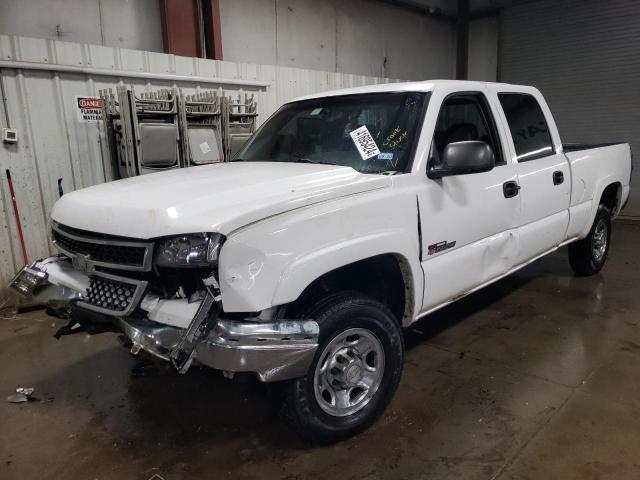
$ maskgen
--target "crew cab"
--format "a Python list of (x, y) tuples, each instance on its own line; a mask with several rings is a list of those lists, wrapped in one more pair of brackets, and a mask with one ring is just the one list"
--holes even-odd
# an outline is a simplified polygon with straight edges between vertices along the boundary
[(627, 201), (632, 164), (629, 144), (563, 145), (549, 108), (539, 91), (533, 87), (462, 81), (427, 81), (360, 87), (308, 96), (283, 105), (259, 130), (231, 162), (171, 171), (111, 182), (66, 194), (55, 204), (51, 214), (52, 242), (60, 254), (25, 267), (12, 282), (13, 288), (48, 306), (49, 313), (71, 319), (60, 335), (77, 331), (125, 333), (132, 353), (144, 352), (169, 362), (182, 374), (195, 362), (224, 372), (228, 378), (243, 371), (274, 385), (282, 414), (300, 434), (316, 442), (335, 442), (368, 427), (392, 400), (403, 370), (403, 329), (422, 317), (509, 274), (568, 243), (569, 261), (577, 275), (595, 275), (604, 265), (610, 245), (611, 222)]

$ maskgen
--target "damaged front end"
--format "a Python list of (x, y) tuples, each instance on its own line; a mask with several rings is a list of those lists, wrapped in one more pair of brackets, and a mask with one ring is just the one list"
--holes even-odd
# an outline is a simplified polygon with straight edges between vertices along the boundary
[[(229, 373), (243, 372), (252, 373), (265, 382), (294, 378), (306, 374), (318, 345), (319, 324), (311, 320), (276, 320), (257, 317), (241, 318), (224, 314), (219, 286), (214, 269), (171, 269), (168, 260), (177, 248), (164, 239), (160, 244), (161, 254), (154, 257), (161, 260), (152, 264), (153, 243), (134, 242), (106, 237), (102, 238), (54, 225), (54, 242), (62, 255), (41, 260), (23, 268), (9, 286), (22, 295), (30, 297), (33, 303), (45, 305), (50, 315), (69, 319), (69, 324), (58, 331), (56, 337), (82, 331), (92, 334), (110, 331), (123, 333), (131, 343), (131, 353), (136, 354), (142, 350), (169, 362), (181, 373), (185, 373), (194, 362)], [(178, 294), (167, 295), (167, 290), (175, 288)], [(205, 244), (204, 255), (209, 255), (210, 247)], [(174, 277), (185, 279), (177, 285)]]

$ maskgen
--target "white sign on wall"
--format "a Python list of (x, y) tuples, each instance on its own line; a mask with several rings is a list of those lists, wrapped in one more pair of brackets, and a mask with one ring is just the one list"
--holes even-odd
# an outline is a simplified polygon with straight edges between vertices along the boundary
[(88, 123), (94, 123), (102, 120), (102, 113), (103, 101), (101, 98), (80, 96), (76, 96), (76, 102), (75, 106), (77, 114), (77, 118), (79, 122)]

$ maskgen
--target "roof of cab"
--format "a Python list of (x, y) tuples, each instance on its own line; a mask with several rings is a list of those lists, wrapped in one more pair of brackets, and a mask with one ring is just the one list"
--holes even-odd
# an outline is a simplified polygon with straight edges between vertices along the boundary
[[(379, 84), (347, 88), (325, 92), (316, 93), (298, 98), (291, 101), (298, 101), (333, 96), (359, 94), (383, 92), (429, 92), (440, 86), (454, 87), (462, 89), (476, 89), (488, 85), (497, 86), (501, 85), (505, 86), (509, 84), (501, 83), (458, 80), (425, 80), (427, 81), (407, 82), (402, 82)], [(532, 87), (509, 85), (511, 87), (520, 87), (524, 90)]]

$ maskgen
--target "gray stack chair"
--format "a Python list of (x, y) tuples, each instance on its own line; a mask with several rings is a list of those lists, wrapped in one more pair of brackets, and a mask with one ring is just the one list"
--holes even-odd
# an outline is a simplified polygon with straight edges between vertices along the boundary
[(255, 132), (257, 116), (257, 104), (254, 95), (245, 93), (240, 91), (236, 100), (233, 100), (231, 96), (228, 96), (225, 107), (226, 112), (225, 119), (225, 153), (228, 160), (232, 159), (235, 155), (251, 136)]
[(169, 89), (146, 93), (137, 98), (133, 89), (126, 92), (130, 108), (131, 116), (129, 124), (133, 133), (133, 143), (138, 174), (145, 174), (158, 171), (178, 168), (182, 167), (178, 105), (178, 97), (176, 89)]
[(257, 104), (253, 94), (239, 93), (236, 99), (224, 96), (222, 90), (201, 92), (191, 95), (185, 95), (175, 89), (168, 89), (146, 93), (138, 97), (132, 87), (118, 86), (115, 93), (110, 89), (99, 91), (103, 102), (103, 118), (114, 175), (120, 179), (159, 171), (228, 161), (235, 155), (256, 130)]
[(130, 146), (127, 141), (123, 118), (121, 112), (119, 99), (121, 94), (119, 86), (115, 95), (112, 89), (98, 91), (102, 101), (102, 110), (105, 129), (105, 134), (110, 154), (112, 169), (115, 178), (124, 178), (135, 175), (135, 163), (132, 162), (133, 157), (130, 157)]
[(184, 159), (183, 166), (193, 166), (224, 162), (225, 160), (223, 138), (223, 128), (222, 124), (224, 97), (213, 90), (186, 96), (180, 92), (180, 123), (182, 143), (182, 149), (184, 153)]
[(103, 102), (103, 117), (105, 124), (105, 130), (115, 175), (121, 179), (154, 172), (182, 167), (182, 149), (180, 143), (178, 101), (176, 89), (169, 89), (146, 93), (140, 97), (136, 96), (133, 89), (118, 85), (115, 95), (111, 89), (99, 91)]

